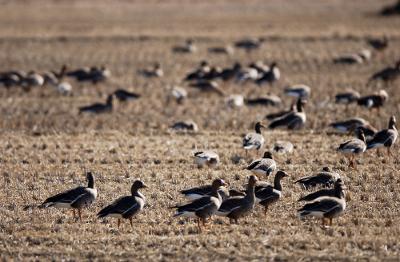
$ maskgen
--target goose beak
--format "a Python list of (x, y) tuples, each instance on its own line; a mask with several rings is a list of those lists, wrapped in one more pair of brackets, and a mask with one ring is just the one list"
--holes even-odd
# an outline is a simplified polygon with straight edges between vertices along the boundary
[(148, 186), (147, 185), (143, 183), (142, 188), (148, 188)]

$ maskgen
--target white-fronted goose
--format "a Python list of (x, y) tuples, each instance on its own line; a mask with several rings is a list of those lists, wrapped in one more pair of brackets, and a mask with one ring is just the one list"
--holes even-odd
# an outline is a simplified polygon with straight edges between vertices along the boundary
[(224, 96), (224, 94), (223, 90), (220, 89), (218, 83), (214, 81), (202, 80), (200, 80), (190, 84), (189, 86), (197, 89), (203, 92), (210, 92), (215, 93), (221, 96)]
[(400, 0), (398, 0), (396, 3), (386, 6), (380, 11), (380, 14), (384, 16), (400, 15)]
[(176, 131), (181, 132), (187, 132), (187, 131), (195, 133), (199, 131), (198, 126), (193, 120), (188, 120), (184, 121), (180, 121), (173, 124), (170, 128)]
[(262, 85), (265, 83), (272, 84), (276, 82), (280, 79), (281, 74), (276, 62), (273, 62), (270, 66), (269, 70), (260, 74), (262, 75), (256, 80), (256, 84), (258, 85)]
[(108, 95), (107, 99), (105, 104), (101, 103), (96, 103), (92, 105), (88, 106), (80, 107), (79, 109), (79, 113), (93, 113), (97, 114), (111, 112), (112, 110), (113, 105), (112, 103), (113, 99), (113, 95)]
[(261, 128), (265, 128), (266, 127), (262, 125), (261, 122), (257, 122), (255, 125), (255, 132), (253, 132), (246, 134), (244, 138), (243, 137), (242, 145), (245, 150), (247, 155), (247, 150), (259, 150), (263, 145), (265, 141), (265, 140), (261, 132)]
[(306, 195), (302, 197), (298, 200), (299, 202), (303, 201), (307, 201), (308, 202), (313, 201), (318, 198), (326, 196), (333, 197), (338, 194), (336, 192), (342, 188), (343, 188), (343, 183), (342, 179), (338, 178), (334, 184), (334, 188), (332, 190), (331, 188), (325, 189), (321, 189), (317, 191)]
[(174, 53), (193, 53), (197, 51), (197, 47), (195, 45), (193, 40), (191, 39), (187, 39), (185, 43), (185, 45), (181, 46), (176, 46), (172, 49)]
[(356, 91), (352, 90), (348, 90), (348, 91), (342, 93), (338, 93), (335, 97), (335, 103), (338, 104), (343, 104), (347, 105), (356, 102), (360, 97), (360, 93)]
[(293, 152), (294, 147), (292, 143), (288, 141), (276, 141), (272, 147), (271, 146), (271, 151), (277, 154), (284, 155), (284, 154), (288, 154)]
[(400, 77), (400, 61), (398, 61), (395, 65), (394, 67), (389, 67), (385, 68), (382, 70), (377, 72), (370, 77), (368, 81), (368, 84), (372, 82), (377, 80), (381, 80), (388, 84), (393, 82)]
[(389, 46), (389, 42), (387, 37), (386, 35), (381, 38), (369, 38), (367, 39), (367, 43), (375, 50), (380, 52), (385, 50)]
[(45, 81), (44, 77), (41, 75), (33, 71), (32, 71), (28, 73), (28, 75), (23, 78), (21, 83), (22, 85), (23, 86), (28, 88), (35, 87), (39, 87), (44, 85)]
[(266, 151), (263, 156), (262, 158), (255, 160), (249, 164), (246, 168), (248, 170), (256, 174), (268, 176), (274, 172), (276, 168), (276, 163), (271, 153), (272, 152)]
[(91, 82), (95, 84), (107, 80), (111, 75), (111, 71), (104, 66), (99, 67), (101, 68), (94, 66), (89, 68), (87, 67), (81, 68), (74, 70), (65, 72), (65, 75), (70, 77), (74, 77), (77, 81), (82, 82), (90, 81)]
[(73, 91), (72, 85), (69, 82), (63, 81), (56, 84), (55, 87), (58, 92), (63, 95), (71, 95)]
[(42, 207), (48, 207), (65, 208), (72, 209), (73, 213), (73, 217), (75, 218), (75, 209), (79, 210), (78, 211), (78, 215), (80, 220), (82, 220), (82, 209), (89, 206), (96, 200), (97, 194), (97, 190), (94, 186), (94, 177), (91, 172), (87, 172), (86, 177), (87, 175), (88, 185), (87, 187), (80, 186), (76, 188), (63, 192), (48, 198), (43, 202)]
[(296, 107), (297, 111), (292, 111), (292, 112), (274, 120), (270, 123), (268, 127), (271, 129), (274, 129), (280, 127), (284, 127), (290, 130), (300, 129), (303, 128), (306, 122), (306, 115), (303, 108), (306, 103), (306, 101), (299, 98), (297, 102)]
[(97, 214), (98, 218), (110, 217), (114, 217), (118, 219), (118, 229), (120, 225), (121, 219), (129, 219), (132, 229), (133, 227), (133, 223), (132, 218), (140, 212), (143, 208), (145, 204), (145, 197), (139, 192), (139, 188), (140, 189), (148, 187), (140, 180), (136, 180), (131, 187), (131, 196), (124, 196), (119, 198), (109, 205), (104, 208)]
[(364, 133), (361, 129), (356, 129), (357, 134), (357, 138), (352, 139), (345, 142), (339, 145), (337, 149), (338, 152), (344, 153), (349, 160), (349, 166), (355, 168), (356, 166), (356, 162), (354, 159), (355, 155), (362, 154), (366, 149), (367, 148), (366, 141)]
[(264, 96), (253, 98), (249, 98), (245, 99), (246, 105), (251, 106), (278, 106), (282, 104), (282, 100), (277, 96), (275, 95), (266, 95), (268, 96)]
[(195, 200), (193, 202), (183, 205), (178, 205), (173, 207), (177, 209), (176, 213), (174, 217), (184, 216), (182, 217), (197, 218), (198, 220), (198, 226), (200, 233), (202, 230), (200, 223), (201, 222), (203, 226), (205, 226), (206, 220), (216, 213), (220, 207), (222, 203), (222, 198), (218, 191), (221, 187), (227, 184), (221, 179), (215, 179), (212, 184), (212, 190), (211, 194)]
[(250, 52), (254, 50), (259, 49), (264, 42), (265, 42), (265, 38), (259, 37), (261, 38), (253, 38), (243, 39), (235, 42), (234, 45), (237, 48), (245, 50), (245, 51)]
[(113, 93), (118, 100), (122, 102), (125, 102), (131, 100), (135, 100), (139, 98), (140, 98), (140, 94), (139, 94), (122, 89), (118, 89)]
[(390, 149), (392, 146), (396, 141), (398, 136), (398, 132), (396, 126), (396, 120), (395, 116), (391, 116), (389, 120), (388, 128), (380, 131), (375, 134), (372, 139), (367, 142), (367, 149), (371, 149), (375, 148), (386, 147), (388, 155), (391, 155)]
[(281, 198), (282, 194), (282, 190), (281, 181), (283, 178), (288, 176), (286, 172), (279, 170), (276, 174), (274, 180), (274, 185), (272, 186), (268, 184), (261, 184), (256, 186), (255, 191), (256, 202), (261, 205), (264, 206), (264, 213), (266, 214), (269, 206), (275, 203)]
[(233, 66), (223, 69), (222, 70), (218, 75), (218, 77), (224, 81), (228, 81), (233, 79), (238, 75), (241, 70), (242, 67), (240, 63), (239, 62), (235, 62)]
[(294, 182), (300, 184), (303, 188), (307, 190), (313, 187), (320, 186), (328, 187), (335, 183), (340, 177), (339, 173), (334, 172), (328, 167), (323, 167), (321, 171), (314, 175), (309, 176), (301, 178)]
[(297, 84), (299, 85), (295, 85), (288, 87), (286, 87), (284, 93), (289, 96), (291, 96), (297, 98), (301, 98), (305, 99), (309, 98), (311, 92), (311, 88), (309, 86), (301, 84)]
[(240, 83), (244, 83), (248, 81), (256, 81), (260, 76), (259, 70), (257, 68), (250, 66), (246, 68), (243, 68), (237, 73), (236, 78), (236, 82)]
[(224, 200), (215, 215), (221, 216), (228, 217), (231, 223), (233, 222), (238, 223), (238, 219), (247, 215), (254, 209), (255, 201), (255, 186), (258, 180), (258, 178), (253, 175), (249, 177), (245, 196), (238, 196), (229, 198)]
[(320, 218), (322, 219), (322, 225), (324, 226), (326, 223), (326, 219), (329, 219), (329, 225), (332, 225), (332, 220), (340, 215), (344, 212), (346, 208), (346, 204), (343, 186), (340, 183), (335, 191), (335, 196), (323, 196), (318, 198), (312, 202), (308, 203), (298, 210), (298, 214), (300, 218), (303, 218), (309, 216)]
[(164, 73), (161, 67), (161, 64), (157, 62), (153, 65), (153, 67), (145, 69), (139, 70), (138, 73), (145, 77), (150, 78), (159, 78), (164, 76)]
[(384, 90), (380, 90), (380, 91), (374, 94), (365, 96), (360, 98), (359, 98), (357, 102), (359, 106), (363, 106), (370, 109), (375, 108), (378, 110), (383, 106), (388, 99), (388, 95), (386, 91)]
[(205, 150), (203, 151), (199, 151), (194, 153), (195, 163), (197, 164), (198, 168), (201, 168), (206, 165), (212, 167), (214, 167), (219, 164), (220, 160), (219, 156), (216, 152), (209, 150)]

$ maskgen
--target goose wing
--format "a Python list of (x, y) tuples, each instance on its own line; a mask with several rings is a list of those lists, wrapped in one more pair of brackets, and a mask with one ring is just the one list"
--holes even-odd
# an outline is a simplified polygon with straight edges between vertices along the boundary
[(84, 195), (88, 194), (85, 187), (78, 187), (73, 189), (60, 193), (48, 198), (43, 202), (42, 206), (47, 207), (52, 206), (58, 203), (72, 204), (75, 201)]
[(140, 206), (136, 200), (135, 197), (129, 196), (125, 196), (116, 200), (111, 204), (102, 209), (97, 215), (100, 218), (105, 217), (112, 214), (121, 214), (121, 215), (130, 210), (134, 209), (137, 211), (140, 207)]
[(387, 145), (391, 145), (396, 140), (397, 136), (397, 134), (395, 130), (387, 129), (383, 130), (382, 130), (375, 134), (373, 138), (369, 141), (367, 143), (367, 149), (370, 149), (378, 146)]

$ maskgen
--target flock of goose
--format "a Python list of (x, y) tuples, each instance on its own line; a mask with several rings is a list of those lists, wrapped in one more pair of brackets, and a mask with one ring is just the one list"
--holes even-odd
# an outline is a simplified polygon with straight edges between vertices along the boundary
[[(252, 173), (243, 189), (228, 189), (229, 184), (221, 179), (216, 179), (209, 184), (180, 191), (190, 201), (185, 204), (177, 204), (172, 206), (176, 211), (174, 217), (196, 218), (200, 232), (212, 216), (220, 216), (229, 218), (230, 223), (238, 223), (239, 219), (248, 215), (253, 211), (256, 205), (261, 205), (265, 212), (282, 197), (282, 187), (281, 182), (288, 174), (279, 168), (272, 155), (290, 153), (294, 147), (289, 141), (278, 141), (271, 149), (264, 152), (263, 157), (252, 161), (244, 169)], [(199, 66), (183, 78), (189, 87), (226, 97), (226, 92), (216, 81), (234, 81), (239, 84), (251, 82), (258, 86), (273, 85), (280, 80), (281, 73), (277, 63), (273, 62), (268, 65), (259, 61), (244, 66), (238, 63), (226, 68), (211, 66), (207, 61), (202, 61)], [(297, 211), (300, 218), (309, 217), (321, 218), (323, 225), (332, 225), (332, 220), (342, 214), (346, 209), (345, 186), (339, 174), (324, 166), (321, 171), (314, 175), (302, 178), (296, 181), (304, 190), (320, 189), (298, 199), (307, 203)], [(371, 149), (387, 148), (387, 153), (391, 156), (391, 148), (397, 140), (396, 118), (391, 115), (387, 128), (379, 131), (364, 119), (356, 117), (337, 122), (331, 123), (330, 127), (342, 133), (355, 134), (355, 138), (343, 142), (337, 147), (337, 151), (345, 155), (348, 160), (350, 168), (356, 168), (356, 157)], [(257, 122), (254, 127), (254, 132), (249, 132), (243, 137), (242, 145), (247, 157), (250, 151), (257, 153), (264, 148), (265, 140), (262, 129), (284, 128), (288, 130), (298, 130), (305, 126), (307, 119), (305, 109), (312, 90), (309, 86), (301, 84), (286, 87), (284, 93), (294, 99), (289, 109), (264, 116), (270, 123)], [(59, 72), (48, 72), (41, 74), (34, 72), (11, 71), (0, 73), (0, 83), (7, 88), (20, 86), (27, 90), (37, 86), (52, 85), (66, 94), (72, 90), (71, 86), (63, 80), (67, 76), (79, 82), (90, 82), (95, 84), (107, 80), (111, 74), (109, 70), (103, 66), (70, 70), (64, 65)], [(88, 171), (87, 176), (88, 184), (86, 188), (82, 186), (60, 193), (45, 200), (41, 207), (71, 208), (75, 219), (76, 210), (81, 221), (83, 209), (92, 204), (97, 198), (94, 175)], [(121, 197), (99, 211), (98, 218), (113, 217), (117, 218), (119, 228), (121, 219), (127, 219), (133, 227), (133, 219), (144, 207), (147, 199), (138, 191), (147, 187), (142, 181), (136, 180), (132, 185), (130, 195)], [(354, 103), (360, 106), (379, 110), (389, 98), (388, 93), (383, 89), (375, 93), (362, 96), (357, 92), (352, 90), (337, 94), (335, 98), (335, 103), (348, 105)], [(119, 89), (108, 95), (106, 103), (97, 103), (79, 108), (79, 113), (103, 113), (112, 111), (114, 97), (121, 101), (134, 100), (140, 98), (139, 94), (123, 89)], [(276, 106), (282, 103), (280, 98), (271, 94), (266, 96), (245, 98), (240, 95), (232, 95), (228, 97), (228, 103), (233, 106)], [(266, 42), (265, 38), (241, 40), (228, 47), (213, 47), (208, 51), (232, 54), (234, 49), (242, 49), (249, 53), (259, 48)], [(400, 75), (400, 61), (393, 67), (388, 67), (372, 75), (368, 82), (382, 81), (389, 87)], [(194, 160), (199, 168), (206, 166), (210, 168), (219, 165), (220, 159), (217, 153), (211, 150), (194, 152)], [(362, 63), (371, 58), (371, 51), (363, 50), (357, 53), (334, 58), (332, 63), (347, 64)], [(136, 71), (145, 78), (159, 78), (165, 76), (160, 63), (156, 63), (153, 67)], [(195, 122), (189, 120), (174, 123), (171, 128), (178, 131), (197, 132), (199, 128)], [(183, 104), (187, 97), (186, 88), (176, 86), (171, 89), (170, 98), (175, 99), (178, 104)], [(368, 44), (378, 53), (384, 51), (389, 46), (388, 38), (369, 39)], [(192, 53), (198, 50), (193, 40), (189, 40), (182, 46), (176, 46), (171, 49), (175, 53)], [(272, 184), (260, 179), (275, 175)]]

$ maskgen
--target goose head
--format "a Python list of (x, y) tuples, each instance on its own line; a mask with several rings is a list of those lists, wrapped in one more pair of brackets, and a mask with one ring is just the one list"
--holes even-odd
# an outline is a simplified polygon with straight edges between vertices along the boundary
[(267, 128), (265, 126), (260, 123), (262, 122), (257, 122), (255, 125), (255, 129), (256, 133), (261, 134), (261, 128)]
[(134, 181), (134, 182), (131, 187), (131, 191), (132, 195), (136, 194), (136, 193), (139, 189), (146, 188), (148, 187), (142, 182), (143, 181), (138, 180)]
[(263, 158), (273, 159), (273, 156), (271, 152), (269, 151), (265, 151), (267, 152), (264, 152)]

